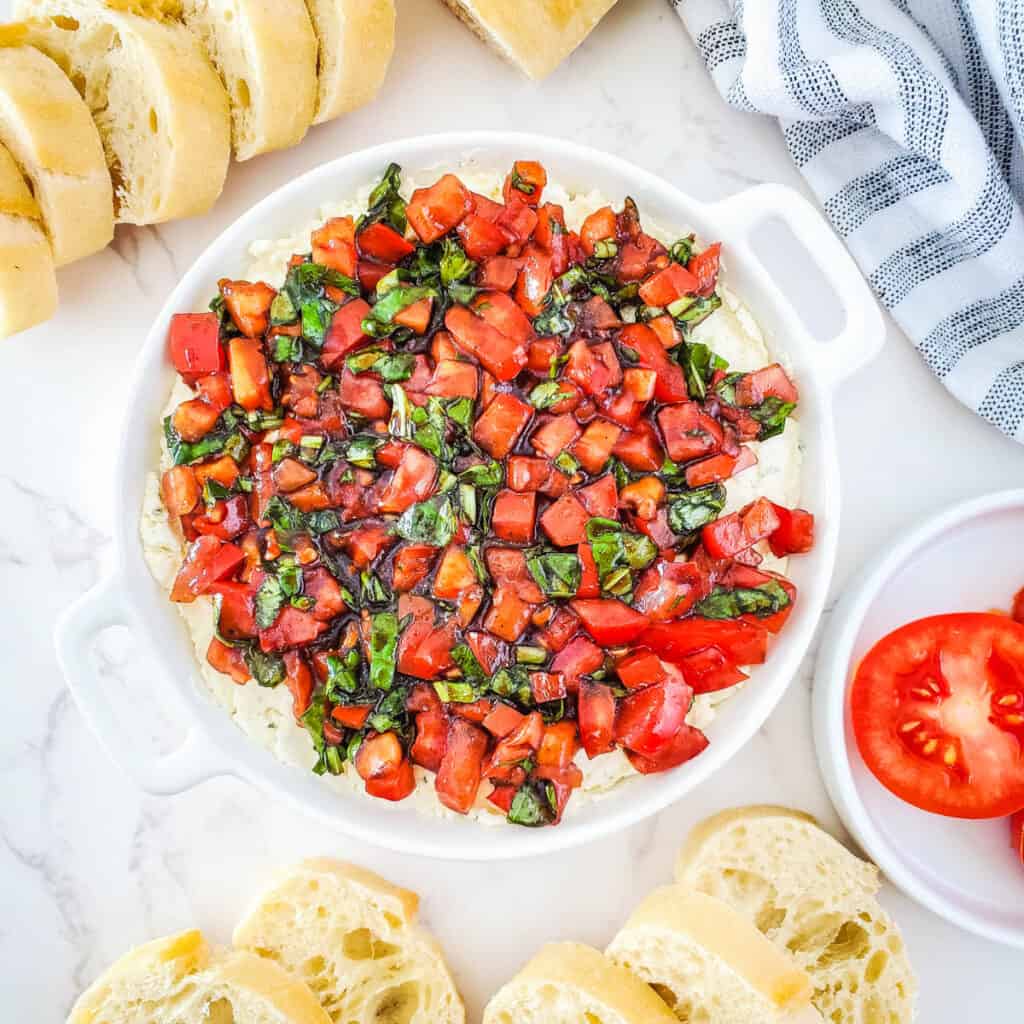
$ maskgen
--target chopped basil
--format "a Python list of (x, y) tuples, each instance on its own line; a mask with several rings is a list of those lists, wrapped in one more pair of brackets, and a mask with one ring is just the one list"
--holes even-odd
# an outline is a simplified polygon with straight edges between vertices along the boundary
[(270, 326), (280, 326), (294, 322), (297, 316), (297, 310), (289, 294), (282, 291), (276, 295), (270, 306)]
[(351, 463), (361, 468), (371, 469), (376, 468), (375, 454), (378, 448), (382, 446), (384, 442), (380, 437), (362, 436), (357, 435), (348, 441), (344, 449), (344, 457)]
[(300, 362), (303, 354), (302, 338), (279, 334), (273, 337), (272, 359), (276, 362)]
[(371, 629), (369, 677), (371, 685), (380, 690), (390, 690), (394, 679), (399, 627), (397, 616), (391, 612), (383, 612), (373, 616)]
[(536, 190), (536, 186), (522, 177), (514, 164), (510, 176), (510, 183), (511, 187), (526, 195), (533, 195)]
[(255, 596), (254, 602), (255, 610), (255, 622), (257, 627), (262, 630), (270, 627), (276, 619), (286, 600), (286, 596), (283, 586), (277, 577), (273, 575), (267, 575), (262, 582)]
[(286, 457), (295, 454), (297, 449), (293, 442), (285, 438), (281, 438), (273, 443), (271, 460), (274, 465)]
[(593, 255), (595, 259), (602, 260), (614, 258), (618, 252), (618, 245), (613, 239), (604, 239), (598, 241), (594, 246)]
[(581, 579), (582, 567), (577, 554), (551, 551), (535, 550), (527, 555), (527, 566), (533, 578), (544, 593), (549, 596), (559, 598), (568, 598), (575, 597)]
[(328, 655), (326, 659), (327, 670), (328, 674), (325, 683), (325, 689), (328, 699), (335, 703), (345, 703), (347, 698), (356, 692), (359, 684), (356, 673), (360, 660), (358, 651), (354, 649), (344, 656), (338, 655)]
[(789, 606), (790, 597), (778, 581), (772, 579), (753, 588), (736, 588), (732, 589), (716, 586), (710, 595), (696, 604), (694, 610), (697, 615), (712, 619), (734, 619), (745, 614), (752, 614), (758, 617), (767, 617)]
[(381, 180), (369, 195), (368, 210), (359, 220), (356, 227), (360, 231), (371, 224), (379, 221), (387, 224), (400, 234), (404, 235), (407, 226), (406, 205), (400, 194), (401, 182), (401, 168), (397, 163), (390, 163)]
[(164, 432), (168, 451), (175, 465), (189, 464), (209, 455), (218, 453), (222, 451), (225, 443), (224, 435), (212, 432), (197, 442), (185, 442), (174, 428), (171, 415), (164, 419)]
[(446, 407), (446, 415), (465, 430), (468, 430), (471, 425), (473, 417), (474, 405), (473, 401), (467, 397), (462, 397), (453, 400), (448, 403)]
[(407, 352), (387, 353), (379, 349), (368, 349), (347, 358), (346, 365), (349, 370), (356, 374), (370, 371), (378, 373), (385, 382), (391, 383), (403, 381), (412, 376), (415, 366), (415, 355)]
[(379, 733), (393, 731), (400, 734), (405, 732), (408, 720), (406, 705), (406, 693), (400, 689), (395, 689), (382, 695), (367, 721), (368, 727)]
[(286, 674), (283, 659), (276, 655), (263, 652), (258, 646), (252, 645), (245, 650), (243, 657), (246, 665), (252, 676), (260, 686), (269, 687), (275, 687), (285, 680)]
[(303, 517), (301, 512), (279, 495), (274, 495), (267, 504), (263, 514), (278, 534), (286, 534), (297, 531), (303, 528)]
[(377, 576), (364, 570), (360, 577), (363, 604), (382, 605), (389, 603), (391, 596)]
[(459, 484), (459, 503), (463, 520), (467, 523), (471, 525), (475, 524), (477, 516), (478, 507), (476, 497), (476, 489), (472, 484)]
[(439, 263), (440, 282), (446, 287), (464, 279), (470, 275), (476, 267), (476, 263), (468, 257), (459, 244), (450, 238), (446, 237), (442, 241), (442, 251)]
[(571, 396), (573, 392), (564, 383), (554, 380), (547, 380), (535, 386), (529, 394), (529, 401), (537, 409), (544, 410)]
[(701, 322), (721, 306), (721, 298), (714, 292), (711, 296), (699, 298), (691, 303), (687, 303), (686, 307), (676, 314), (670, 305), (669, 311), (677, 322), (688, 325), (692, 328)]
[(548, 656), (548, 652), (544, 647), (529, 645), (519, 645), (514, 648), (515, 659), (518, 664), (534, 666), (534, 667), (543, 665), (547, 660)]
[(440, 547), (447, 546), (457, 528), (457, 521), (451, 504), (447, 498), (441, 497), (417, 503), (403, 512), (394, 525), (395, 532), (404, 540)]
[(726, 489), (719, 483), (706, 485), (674, 496), (668, 506), (668, 525), (676, 534), (688, 534), (697, 530), (718, 518), (724, 507), (726, 499)]
[(437, 458), (448, 461), (450, 454), (446, 443), (447, 423), (444, 406), (439, 398), (431, 397), (425, 406), (412, 408), (409, 415), (416, 426), (411, 437), (416, 444)]
[(451, 650), (450, 656), (462, 673), (463, 681), (475, 686), (486, 684), (488, 678), (471, 647), (465, 643), (456, 644)]
[(571, 476), (576, 473), (579, 468), (579, 461), (567, 451), (562, 451), (554, 460), (555, 466), (564, 473)]
[(528, 671), (522, 665), (517, 665), (499, 669), (492, 677), (490, 687), (493, 692), (499, 696), (526, 705), (531, 704), (533, 700)]
[(391, 436), (408, 439), (411, 435), (411, 411), (412, 407), (404, 390), (398, 383), (390, 384), (389, 390), (392, 406), (391, 415), (389, 419), (389, 432)]
[(691, 398), (702, 401), (706, 398), (708, 386), (715, 371), (727, 369), (728, 363), (718, 356), (707, 346), (702, 343), (684, 343), (680, 348), (678, 358), (684, 370), (689, 394)]
[(400, 285), (390, 290), (376, 301), (367, 317), (362, 320), (362, 330), (373, 337), (382, 337), (390, 333), (394, 326), (394, 317), (408, 307), (424, 298), (437, 296), (435, 289), (425, 286), (410, 286)]
[(671, 246), (669, 254), (672, 260), (685, 266), (689, 261), (693, 252), (694, 240), (694, 236), (691, 235), (678, 240)]
[(540, 827), (552, 824), (557, 817), (557, 800), (553, 784), (543, 780), (530, 780), (520, 787), (512, 801), (507, 817), (509, 823), (530, 827)]
[[(783, 432), (786, 421), (796, 407), (795, 403), (785, 402), (775, 396), (767, 396), (759, 405), (739, 407), (762, 426), (757, 440), (765, 440)], [(735, 373), (729, 375), (719, 382), (715, 390), (720, 399), (727, 404), (738, 408), (735, 397), (735, 385), (745, 374)]]
[(596, 516), (587, 522), (586, 531), (600, 580), (602, 590), (622, 599), (631, 595), (633, 584), (633, 571), (645, 568), (657, 557), (657, 545), (646, 535), (626, 531), (618, 521)]
[(324, 723), (328, 713), (325, 695), (321, 692), (313, 700), (309, 707), (302, 716), (301, 721), (309, 734), (318, 758), (312, 769), (315, 774), (322, 775), (326, 773), (337, 775), (341, 773), (344, 760), (338, 747), (327, 744), (324, 735)]
[(319, 535), (339, 528), (340, 522), (337, 512), (331, 509), (312, 511), (304, 516), (304, 525), (311, 533)]
[(285, 294), (300, 317), (303, 337), (316, 347), (320, 348), (334, 312), (339, 308), (337, 303), (325, 297), (324, 287), (331, 286), (353, 296), (361, 294), (358, 282), (326, 266), (310, 261), (305, 261), (289, 268), (280, 294)]
[(439, 680), (433, 683), (434, 688), (443, 703), (471, 703), (477, 699), (477, 695), (472, 685), (460, 682), (443, 681)]
[(210, 477), (204, 482), (202, 490), (202, 497), (205, 505), (208, 507), (214, 504), (215, 502), (229, 498), (233, 492), (231, 488), (226, 487), (218, 481)]
[(498, 462), (493, 460), (488, 463), (482, 463), (469, 466), (458, 475), (460, 480), (473, 485), (485, 488), (496, 488), (501, 486), (504, 480), (504, 471), (502, 465)]

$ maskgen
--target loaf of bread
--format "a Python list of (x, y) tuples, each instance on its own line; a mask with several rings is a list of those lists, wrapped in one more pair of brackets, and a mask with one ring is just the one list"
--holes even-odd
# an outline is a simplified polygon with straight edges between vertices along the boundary
[[(40, 51), (28, 45), (0, 46), (0, 142), (8, 149), (31, 185), (52, 250), (54, 263), (59, 266), (102, 249), (112, 240), (114, 223), (111, 182), (100, 138), (89, 109), (60, 67)], [(24, 32), (8, 32), (5, 42), (24, 37)]]
[(191, 930), (139, 946), (118, 960), (76, 1001), (66, 1024), (263, 1024), (329, 1024), (329, 1019), (310, 990), (274, 963), (243, 951), (213, 952), (199, 931)]
[(582, 43), (602, 17), (613, 7), (616, 0), (518, 0), (514, 4), (504, 0), (444, 0), (447, 6), (481, 38), (532, 78), (541, 79), (549, 74)]
[(226, 92), (197, 39), (179, 22), (145, 17), (95, 0), (16, 0), (16, 11), (26, 22), (29, 41), (62, 66), (82, 93), (98, 127), (115, 187), (115, 213), (120, 222), (150, 224), (206, 212), (221, 192), (230, 156), (230, 118)]
[(485, 1008), (482, 1024), (647, 1024), (676, 1024), (676, 1018), (654, 991), (631, 972), (613, 963), (596, 950), (578, 943), (565, 942), (547, 945), (509, 982), (494, 995)]
[(394, 0), (305, 0), (318, 40), (317, 72), (318, 76), (317, 101), (314, 123), (321, 123), (353, 110), (373, 99), (383, 82), (394, 50), (395, 20)]
[(466, 1014), (437, 942), (416, 923), (419, 898), (362, 868), (330, 859), (312, 859), (293, 866), (256, 903), (235, 929), (234, 944), (277, 962), (303, 981), (314, 991), (335, 1024), (464, 1024)]
[(699, 1021), (709, 1024), (810, 1024), (821, 1019), (810, 1004), (811, 984), (808, 975), (729, 905), (705, 894), (677, 885), (654, 889), (637, 908), (606, 950), (606, 956), (652, 986), (681, 1021)]
[(40, 210), (11, 154), (0, 144), (0, 337), (6, 337), (48, 319), (57, 307), (57, 292), (53, 259), (50, 246), (41, 226)]
[(809, 973), (814, 989), (812, 1001), (826, 1021), (847, 1024), (905, 1024), (913, 1019), (917, 987), (898, 928), (874, 898), (880, 886), (876, 867), (853, 856), (806, 815), (783, 808), (758, 806), (728, 811), (710, 818), (692, 831), (679, 856), (676, 867), (676, 881), (728, 902)]
[(265, 152), (295, 145), (302, 139), (313, 119), (317, 97), (317, 41), (303, 0), (181, 0), (181, 17), (200, 42), (222, 79), (230, 102), (234, 155), (241, 161)]

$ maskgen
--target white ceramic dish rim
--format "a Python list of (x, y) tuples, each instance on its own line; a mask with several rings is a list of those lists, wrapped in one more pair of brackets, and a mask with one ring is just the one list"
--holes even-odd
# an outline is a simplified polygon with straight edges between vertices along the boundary
[(1024, 488), (997, 492), (963, 502), (903, 533), (853, 581), (832, 613), (830, 625), (824, 630), (815, 675), (812, 713), (816, 752), (829, 795), (849, 831), (885, 875), (908, 896), (965, 930), (997, 942), (1024, 949), (1024, 929), (1004, 926), (953, 902), (912, 872), (875, 824), (861, 798), (854, 777), (846, 736), (846, 702), (850, 661), (867, 612), (885, 587), (917, 553), (952, 529), (994, 512), (1024, 508)]
[[(699, 203), (654, 175), (615, 157), (566, 141), (536, 135), (492, 132), (456, 132), (393, 142), (353, 153), (313, 170), (269, 195), (224, 231), (185, 274), (156, 319), (137, 360), (118, 457), (115, 538), (117, 561), (114, 573), (68, 609), (55, 630), (58, 657), (78, 705), (110, 755), (149, 793), (177, 793), (220, 774), (247, 778), (357, 838), (403, 852), (455, 859), (494, 859), (526, 856), (567, 848), (632, 825), (680, 798), (733, 756), (763, 723), (786, 689), (805, 654), (824, 605), (836, 554), (839, 499), (830, 391), (876, 355), (884, 340), (884, 324), (872, 295), (850, 256), (813, 206), (789, 188), (765, 184), (714, 204)], [(618, 200), (625, 189), (661, 222), (688, 227), (726, 242), (728, 276), (765, 328), (782, 337), (803, 391), (801, 420), (810, 457), (805, 466), (804, 493), (820, 519), (816, 550), (800, 559), (796, 575), (802, 598), (753, 685), (732, 700), (711, 731), (713, 743), (703, 755), (673, 772), (640, 779), (554, 828), (530, 830), (436, 821), (383, 803), (336, 794), (309, 772), (297, 772), (248, 739), (204, 693), (182, 623), (146, 570), (137, 529), (143, 477), (155, 464), (157, 420), (173, 375), (165, 354), (166, 326), (173, 311), (202, 307), (219, 275), (243, 272), (247, 244), (257, 238), (274, 237), (314, 216), (318, 206), (333, 195), (351, 195), (393, 160), (414, 171), (480, 158), (490, 167), (505, 167), (525, 154), (547, 163), (554, 179), (574, 187), (598, 188)], [(159, 659), (168, 684), (161, 691), (189, 727), (180, 748), (161, 757), (132, 743), (90, 654), (97, 634), (113, 625), (127, 625)], [(842, 307), (844, 326), (832, 339), (815, 339), (755, 254), (749, 237), (756, 226), (780, 218), (817, 262)]]

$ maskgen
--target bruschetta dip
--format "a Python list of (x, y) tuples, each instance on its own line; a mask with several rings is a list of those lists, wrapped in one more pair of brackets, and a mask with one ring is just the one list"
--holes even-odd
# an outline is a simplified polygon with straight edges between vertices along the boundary
[(393, 164), (375, 186), (289, 239), (253, 243), (247, 280), (222, 279), (208, 312), (175, 314), (169, 327), (168, 350), (179, 377), (163, 423), (162, 462), (147, 491), (140, 529), (151, 568), (187, 621), (206, 685), (244, 730), (289, 763), (311, 769), (339, 787), (436, 811), (528, 826), (548, 825), (631, 776), (668, 771), (701, 754), (715, 710), (765, 659), (798, 598), (785, 562), (813, 544), (813, 515), (799, 508), (798, 386), (768, 348), (751, 316), (719, 282), (721, 246), (643, 226), (637, 205), (549, 185), (544, 167), (523, 159), (501, 177), (463, 167), (410, 188)]

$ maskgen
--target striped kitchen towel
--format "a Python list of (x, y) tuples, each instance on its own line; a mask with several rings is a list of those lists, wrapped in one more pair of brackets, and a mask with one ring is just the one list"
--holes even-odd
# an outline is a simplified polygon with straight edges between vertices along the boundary
[(1024, 0), (670, 0), (684, 21), (722, 95), (736, 108), (779, 118), (790, 153), (881, 300), (917, 346), (929, 366), (958, 399), (1020, 442), (1024, 437)]

